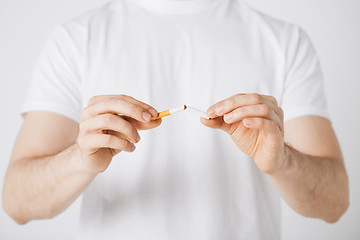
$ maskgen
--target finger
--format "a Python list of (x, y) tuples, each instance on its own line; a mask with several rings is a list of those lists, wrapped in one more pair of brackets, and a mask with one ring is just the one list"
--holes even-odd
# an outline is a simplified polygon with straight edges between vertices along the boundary
[(126, 136), (123, 134), (122, 133), (110, 130), (102, 130), (101, 132), (105, 134), (113, 135), (119, 138), (127, 139), (128, 140)]
[(86, 132), (98, 132), (102, 130), (110, 130), (112, 131), (121, 133), (128, 140), (134, 143), (135, 143), (139, 142), (140, 138), (140, 137), (135, 127), (130, 123), (124, 119), (117, 115), (111, 114), (101, 114), (87, 120), (81, 123), (80, 127)]
[(281, 108), (277, 105), (276, 105), (273, 103), (269, 103), (269, 106), (272, 108), (279, 120), (282, 124), (283, 125), (284, 116), (284, 112), (283, 112), (282, 108)]
[(92, 105), (107, 98), (115, 98), (121, 95), (96, 95), (92, 97), (91, 97), (89, 101), (88, 102), (88, 106)]
[(85, 108), (82, 114), (82, 120), (86, 120), (90, 118), (101, 114), (110, 113), (122, 115), (130, 117), (142, 122), (147, 122), (151, 120), (152, 116), (150, 112), (146, 109), (136, 104), (121, 99), (115, 98), (107, 98)]
[(211, 128), (225, 130), (223, 131), (229, 132), (229, 131), (231, 127), (229, 124), (225, 123), (222, 117), (218, 117), (216, 118), (207, 119), (205, 118), (201, 118), (201, 123), (206, 126)]
[(232, 124), (232, 123), (240, 121), (246, 118), (255, 117), (262, 117), (266, 119), (275, 121), (279, 126), (282, 125), (282, 124), (279, 118), (273, 109), (269, 105), (265, 104), (259, 104), (257, 105), (243, 106), (236, 109), (224, 115), (224, 121), (228, 124)]
[(104, 148), (109, 148), (119, 152), (120, 151), (133, 152), (136, 148), (134, 144), (129, 141), (125, 139), (120, 138), (116, 136), (108, 134), (103, 134), (95, 133), (93, 134), (89, 134), (85, 137), (79, 139), (79, 145), (90, 154), (96, 153), (99, 149)]
[(277, 134), (281, 131), (280, 130), (278, 126), (274, 121), (263, 118), (247, 118), (243, 120), (243, 124), (246, 128), (262, 130), (270, 134)]
[(134, 98), (130, 96), (124, 95), (120, 95), (123, 99), (128, 101), (134, 104), (136, 104), (145, 109), (153, 116), (151, 117), (157, 117), (158, 115), (158, 111), (153, 107), (145, 103)]
[(130, 96), (124, 95), (96, 95), (90, 99), (88, 105), (92, 105), (99, 102), (104, 100), (105, 99), (116, 99), (125, 100), (132, 103), (140, 106), (147, 110), (153, 116), (151, 117), (156, 117), (158, 114), (157, 110), (151, 106), (134, 98)]
[(278, 106), (278, 102), (276, 98), (274, 96), (268, 95), (262, 95), (263, 99), (268, 101), (277, 106)]
[(269, 103), (267, 104), (275, 111), (276, 115), (278, 115), (280, 120), (283, 121), (284, 114), (282, 109), (279, 107), (278, 102), (275, 97), (267, 95), (262, 95), (262, 96), (264, 100), (263, 102), (265, 103)]
[(138, 121), (132, 118), (124, 116), (123, 118), (132, 124), (136, 129), (141, 130), (145, 130), (152, 129), (157, 127), (162, 124), (162, 119), (153, 120), (145, 123), (141, 122)]
[(207, 114), (210, 118), (214, 118), (218, 116), (222, 116), (238, 107), (243, 106), (261, 104), (263, 100), (262, 96), (259, 94), (254, 93), (252, 94), (237, 94), (231, 97), (219, 102), (212, 106), (207, 110)]

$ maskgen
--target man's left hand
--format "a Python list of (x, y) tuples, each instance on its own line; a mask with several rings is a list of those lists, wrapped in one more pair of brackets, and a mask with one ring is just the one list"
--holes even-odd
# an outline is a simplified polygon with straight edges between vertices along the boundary
[(263, 95), (252, 93), (254, 94), (237, 94), (213, 105), (207, 110), (207, 114), (210, 118), (210, 120), (203, 118), (201, 120), (204, 125), (209, 127), (222, 129), (230, 135), (232, 139), (239, 149), (254, 159), (255, 163), (261, 171), (268, 174), (272, 174), (284, 166), (286, 159), (284, 155), (284, 131), (283, 110), (279, 107), (275, 97)]

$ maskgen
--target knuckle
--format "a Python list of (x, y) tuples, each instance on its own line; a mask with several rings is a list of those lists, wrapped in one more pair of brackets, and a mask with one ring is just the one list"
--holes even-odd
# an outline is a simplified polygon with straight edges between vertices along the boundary
[(131, 135), (133, 139), (137, 139), (139, 134), (138, 133), (136, 129), (134, 128), (132, 128), (131, 133)]
[(236, 104), (236, 100), (233, 96), (232, 98), (229, 98), (225, 104), (225, 105), (234, 106)]
[(130, 108), (130, 112), (135, 113), (141, 112), (139, 110), (139, 107), (137, 105), (133, 104), (131, 104)]
[(136, 139), (137, 135), (137, 131), (133, 129), (133, 127), (126, 126), (124, 129), (124, 134), (127, 138), (131, 140), (131, 141)]
[(284, 113), (283, 109), (279, 107), (279, 111), (281, 119), (285, 118), (284, 117)]
[(278, 105), (278, 101), (277, 100), (274, 96), (270, 96), (271, 101), (275, 103), (277, 105)]
[(113, 98), (108, 98), (104, 101), (104, 105), (110, 105), (108, 106), (115, 105), (118, 103), (117, 99)]
[(88, 119), (89, 118), (94, 117), (98, 114), (97, 113), (96, 107), (88, 107), (87, 112)]
[(92, 106), (91, 108), (89, 104), (87, 107), (86, 105), (85, 109), (84, 107), (81, 113), (81, 119), (82, 121), (87, 119), (92, 113)]
[(123, 139), (121, 139), (120, 145), (121, 149), (127, 150), (128, 148), (129, 150), (129, 142), (127, 140)]
[(134, 145), (130, 143), (129, 146), (129, 152), (134, 152), (135, 150), (135, 149)]
[(135, 100), (136, 99), (128, 95), (125, 95), (127, 99), (131, 100)]
[(120, 94), (119, 97), (119, 98), (123, 100), (124, 99), (128, 98), (128, 96), (124, 94)]
[(88, 103), (88, 105), (90, 105), (97, 101), (99, 101), (97, 100), (101, 97), (98, 95), (91, 97)]
[(251, 96), (252, 99), (255, 104), (258, 104), (262, 102), (262, 98), (260, 94), (256, 93), (252, 93)]
[(121, 146), (120, 146), (122, 150), (129, 152), (133, 152), (135, 150), (133, 146), (134, 146), (131, 142), (125, 139), (121, 139)]
[(81, 136), (86, 135), (90, 133), (92, 129), (91, 130), (91, 126), (88, 120), (81, 122), (78, 127), (79, 129), (79, 136)]
[(237, 99), (243, 96), (243, 94), (239, 93), (237, 94), (236, 94), (233, 96)]
[(271, 110), (269, 106), (265, 104), (262, 104), (261, 107), (261, 111), (264, 116), (266, 116), (270, 114)]
[(113, 116), (110, 114), (104, 114), (102, 117), (102, 121), (104, 125), (108, 125), (112, 123), (113, 121)]

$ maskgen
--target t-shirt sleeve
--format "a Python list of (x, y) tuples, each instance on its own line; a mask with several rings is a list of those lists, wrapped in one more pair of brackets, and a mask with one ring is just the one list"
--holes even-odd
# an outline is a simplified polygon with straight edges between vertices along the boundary
[(52, 33), (46, 42), (36, 62), (32, 77), (25, 101), (20, 112), (23, 118), (27, 112), (34, 111), (49, 111), (63, 115), (79, 123), (82, 108), (80, 87), (81, 85), (81, 63), (82, 61), (77, 36), (71, 33), (65, 26), (59, 25)]
[(310, 40), (306, 33), (297, 26), (292, 33), (290, 39), (286, 52), (285, 71), (284, 88), (282, 98), (280, 105), (284, 112), (284, 121), (294, 118), (307, 115), (316, 115), (329, 119), (323, 81), (323, 76), (318, 57)]

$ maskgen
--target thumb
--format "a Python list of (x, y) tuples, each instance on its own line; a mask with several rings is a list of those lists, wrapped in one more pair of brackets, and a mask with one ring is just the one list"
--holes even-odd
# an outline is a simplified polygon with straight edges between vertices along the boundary
[(231, 130), (231, 125), (224, 122), (223, 117), (218, 117), (216, 118), (212, 118), (208, 119), (204, 118), (201, 118), (201, 123), (206, 126), (212, 128), (216, 129), (220, 129), (230, 134)]
[(152, 129), (157, 127), (162, 124), (162, 119), (152, 120), (149, 121), (145, 123), (138, 121), (135, 119), (128, 117), (124, 116), (123, 118), (129, 122), (138, 130), (145, 130)]

